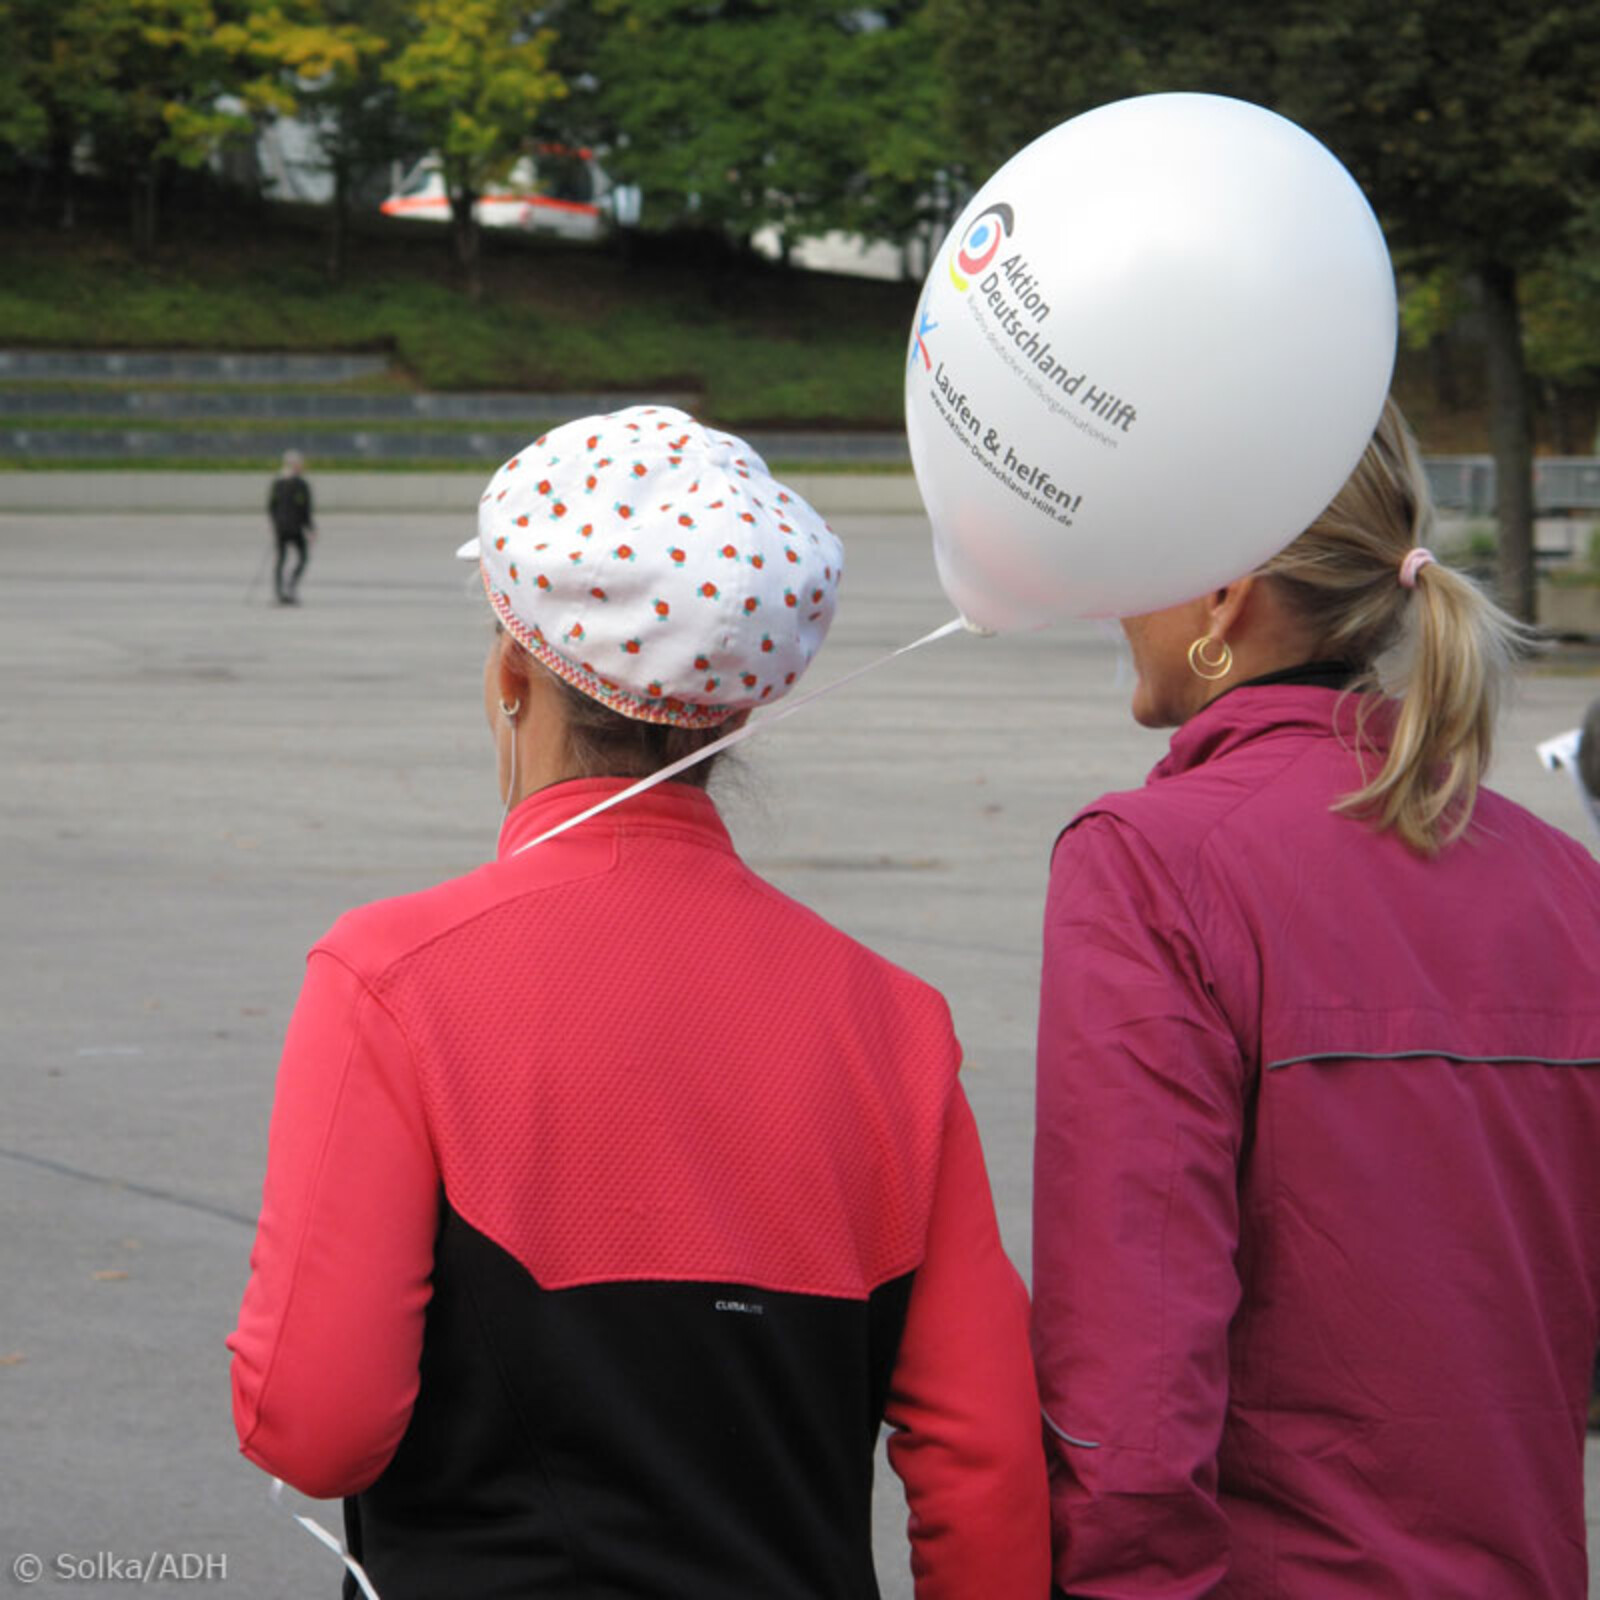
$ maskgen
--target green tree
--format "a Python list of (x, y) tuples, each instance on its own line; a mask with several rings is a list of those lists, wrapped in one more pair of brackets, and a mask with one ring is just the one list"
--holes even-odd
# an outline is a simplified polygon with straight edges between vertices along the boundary
[[(0, 134), (11, 153), (36, 163), (43, 156), (62, 226), (70, 226), (74, 220), (73, 152), (98, 115), (104, 115), (116, 99), (107, 84), (115, 69), (115, 49), (97, 49), (83, 0), (6, 0), (0, 7)], [(36, 165), (31, 207), (43, 185)]]
[(49, 129), (39, 90), (49, 40), (42, 25), (47, 14), (39, 0), (0, 0), (0, 153), (32, 156), (44, 149)]
[(0, 165), (24, 167), (31, 175), (26, 210), (31, 214), (38, 210), (49, 179), (63, 227), (73, 220), (70, 158), (71, 138), (52, 84), (61, 70), (48, 0), (0, 0)]
[(584, 12), (573, 33), (588, 44), (591, 110), (585, 123), (609, 146), (608, 167), (643, 190), (645, 222), (663, 226), (685, 222), (720, 231), (743, 246), (762, 228), (773, 227), (785, 246), (801, 236), (834, 228), (900, 241), (936, 209), (942, 146), (938, 121), (943, 98), (929, 81), (938, 66), (922, 3), (864, 8), (822, 0), (594, 0), (591, 6), (563, 8), (557, 23), (565, 29), (569, 8)]
[(276, 65), (295, 114), (312, 128), (332, 180), (333, 193), (329, 208), (329, 275), (335, 282), (343, 279), (349, 254), (351, 194), (363, 176), (398, 156), (404, 140), (397, 90), (383, 70), (401, 44), (406, 15), (402, 0), (292, 0), (287, 9), (276, 5), (253, 12), (246, 25), (252, 57)]
[(826, 198), (817, 220), (823, 225), (900, 245), (909, 273), (909, 242), (918, 237), (936, 242), (954, 219), (960, 190), (943, 113), (949, 97), (935, 31), (926, 3), (876, 8), (873, 25), (852, 33), (837, 58), (834, 77), (826, 90), (844, 110), (842, 133), (854, 167), (840, 193)]
[(505, 175), (528, 145), (540, 107), (566, 92), (560, 77), (548, 65), (551, 30), (534, 26), (532, 8), (515, 0), (408, 0), (406, 41), (384, 70), (400, 92), (402, 112), (419, 137), (440, 159), (450, 200), (455, 250), (470, 297), (481, 298), (480, 234), (474, 206), (489, 183)]
[(1523, 284), (1525, 333), (1530, 367), (1537, 375), (1563, 385), (1593, 384), (1600, 371), (1600, 202), (1598, 198), (1576, 219), (1570, 232), (1568, 247), (1558, 256), (1528, 275)]
[(1370, 0), (1338, 0), (1284, 28), (1279, 76), (1282, 109), (1324, 137), (1360, 180), (1388, 225), (1397, 252), (1410, 264), (1453, 267), (1475, 286), (1486, 329), (1486, 358), (1498, 499), (1500, 597), (1527, 621), (1535, 618), (1531, 409), (1520, 288), (1527, 276), (1549, 266), (1569, 250), (1575, 229), (1600, 194), (1600, 7), (1519, 0), (1419, 0), (1400, 8)]
[(161, 179), (169, 165), (199, 166), (222, 139), (250, 132), (257, 114), (290, 104), (271, 66), (253, 57), (246, 22), (259, 5), (243, 0), (70, 0), (42, 5), (27, 0), (18, 10), (44, 23), (47, 46), (36, 53), (32, 87), (48, 131), (45, 137), (64, 169), (76, 142), (87, 135), (101, 165), (127, 183), (135, 245), (145, 251), (155, 244)]
[(1201, 9), (1181, 0), (1130, 0), (1118, 5), (1087, 6), (1062, 0), (995, 0), (979, 9), (962, 0), (929, 0), (928, 11), (949, 92), (945, 112), (973, 184), (980, 183), (1012, 154), (1057, 124), (1093, 107), (1138, 94), (1186, 89), (1226, 94), (1263, 102), (1272, 94), (1273, 29), (1283, 10), (1255, 0), (1231, 0)]

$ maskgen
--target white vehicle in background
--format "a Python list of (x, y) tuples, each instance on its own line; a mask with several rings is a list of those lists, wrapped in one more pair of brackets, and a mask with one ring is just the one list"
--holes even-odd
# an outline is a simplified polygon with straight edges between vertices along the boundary
[[(613, 184), (590, 150), (548, 146), (518, 160), (506, 178), (477, 199), (474, 210), (480, 226), (518, 229), (583, 241), (599, 240), (612, 226), (632, 226), (638, 221), (639, 199), (637, 188)], [(384, 215), (442, 222), (450, 219), (449, 197), (440, 158), (430, 154), (419, 161), (379, 207)]]
[[(916, 282), (924, 278), (945, 230), (923, 229), (902, 244), (892, 244), (838, 231), (800, 237), (791, 243), (787, 258), (791, 266), (804, 270), (903, 282)], [(776, 227), (758, 229), (751, 239), (752, 249), (771, 261), (784, 257), (782, 236)]]

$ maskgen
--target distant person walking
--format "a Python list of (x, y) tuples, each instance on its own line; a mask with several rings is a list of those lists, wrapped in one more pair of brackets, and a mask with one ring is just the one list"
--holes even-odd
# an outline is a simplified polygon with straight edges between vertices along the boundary
[(1600, 827), (1600, 697), (1588, 707), (1582, 728), (1577, 760), (1579, 778), (1591, 811)]
[[(308, 539), (315, 539), (312, 491), (303, 474), (303, 459), (299, 452), (290, 450), (284, 453), (281, 470), (271, 485), (268, 507), (276, 544), (275, 587), (278, 603), (285, 605), (298, 604), (298, 586), (308, 561)], [(295, 564), (286, 579), (285, 568), (291, 548), (295, 553)]]
[(1600, 697), (1588, 707), (1582, 730), (1578, 755), (1578, 771), (1586, 793), (1591, 800), (1600, 801)]

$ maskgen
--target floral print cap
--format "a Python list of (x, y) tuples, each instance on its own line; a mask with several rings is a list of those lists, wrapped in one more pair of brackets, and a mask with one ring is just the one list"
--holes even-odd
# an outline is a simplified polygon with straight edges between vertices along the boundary
[(636, 406), (563, 424), (542, 436), (498, 469), (479, 500), (479, 535), (457, 553), (478, 560), (490, 604), (504, 625), (543, 665), (586, 694), (632, 718), (692, 727), (713, 726), (738, 711), (778, 700), (794, 685), (820, 647), (834, 614), (843, 558), (839, 540), (812, 506), (772, 478), (762, 458), (745, 441), (703, 426), (675, 407)]

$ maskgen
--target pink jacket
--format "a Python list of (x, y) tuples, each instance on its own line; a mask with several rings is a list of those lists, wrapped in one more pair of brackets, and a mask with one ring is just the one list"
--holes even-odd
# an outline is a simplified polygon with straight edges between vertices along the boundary
[(1600, 866), (1573, 841), (1494, 793), (1483, 793), (1469, 836), (1431, 861), (1329, 807), (1360, 782), (1349, 740), (1352, 705), (1328, 689), (1278, 686), (1236, 689), (1184, 725), (1143, 790), (1103, 798), (1074, 821), (1056, 847), (1046, 915), (1036, 1150), (1034, 1345), (1051, 1455), (1056, 1584), (1071, 1595), (1579, 1600), (1587, 1592), (1582, 1467), (1586, 1401), (1600, 1329)]

